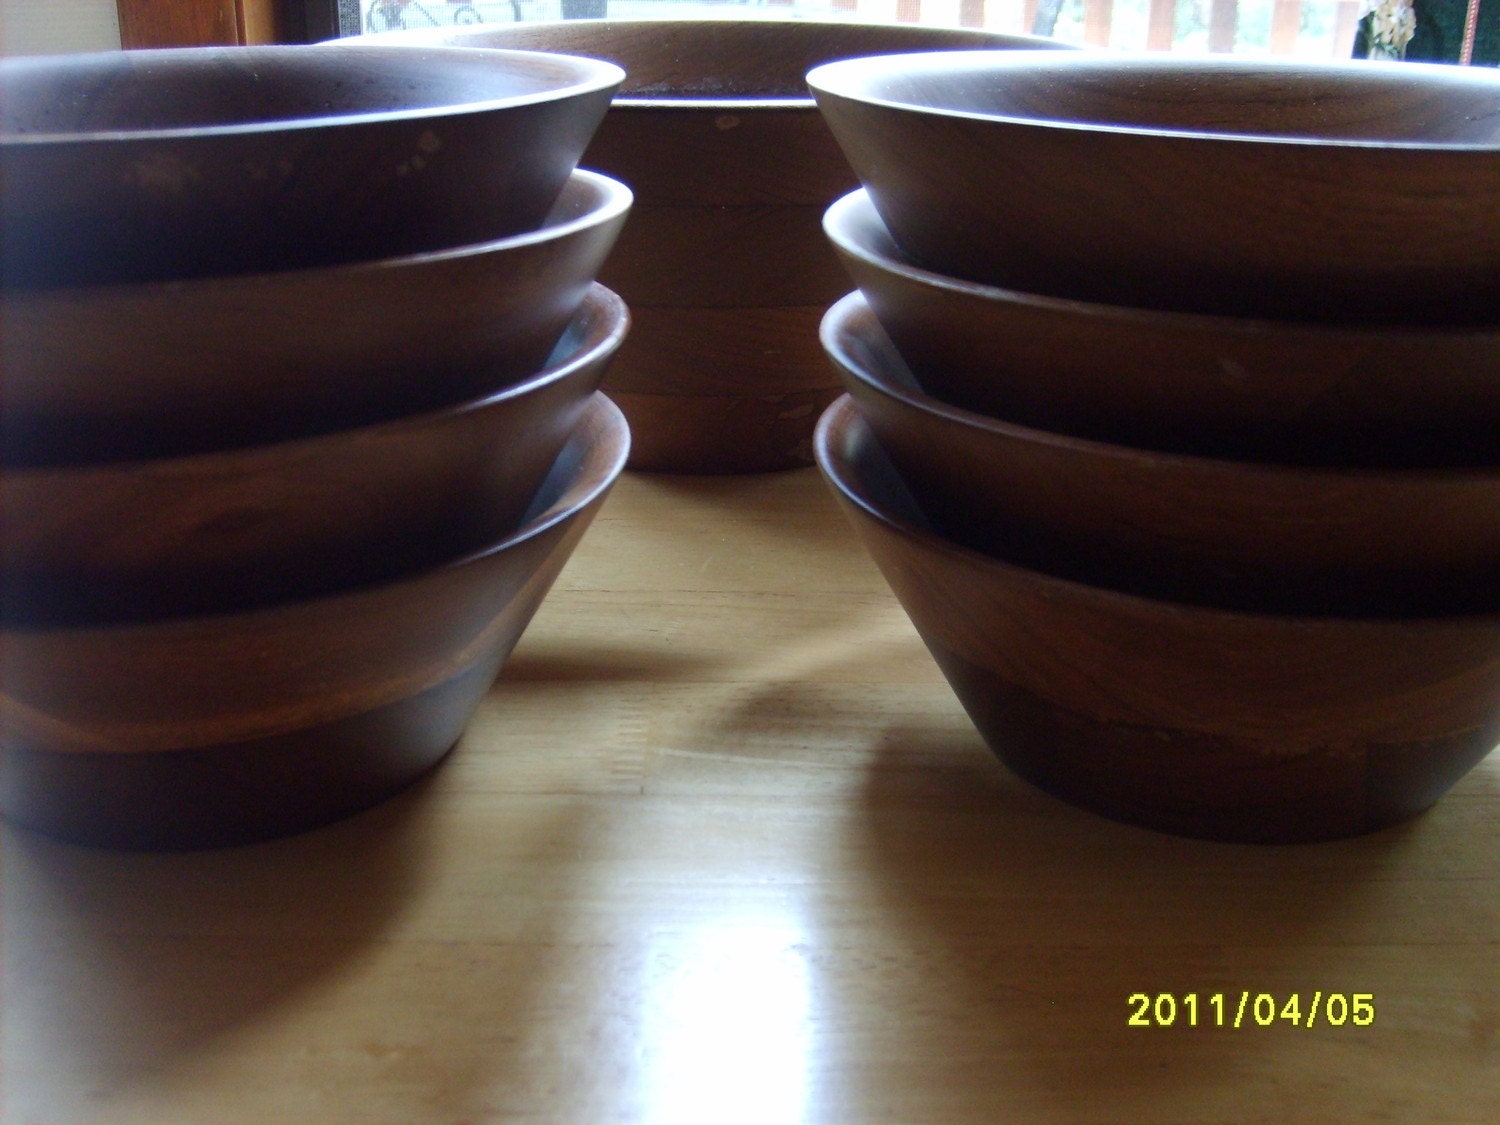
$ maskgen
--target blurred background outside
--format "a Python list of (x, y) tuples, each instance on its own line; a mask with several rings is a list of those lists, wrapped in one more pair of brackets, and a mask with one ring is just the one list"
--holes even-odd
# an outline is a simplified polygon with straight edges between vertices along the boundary
[(393, 29), (585, 18), (840, 19), (977, 27), (1003, 32), (1051, 35), (1067, 43), (1114, 49), (1294, 56), (1309, 59), (1342, 59), (1369, 54), (1418, 60), (1460, 62), (1468, 55), (1476, 65), (1500, 64), (1500, 0), (207, 0), (205, 0), (0, 0), (0, 55), (118, 48), (123, 40), (117, 8), (130, 8), (136, 21), (183, 23), (180, 13), (225, 8), (262, 12), (307, 10), (307, 28), (322, 27), (321, 36)]
[(690, 0), (373, 0), (363, 0), (359, 30), (378, 31), (403, 26), (408, 28), (569, 18), (721, 18), (846, 19), (981, 27), (1001, 32), (1049, 34), (1067, 42), (1132, 50), (1205, 51), (1348, 58), (1352, 51), (1361, 0), (797, 0), (703, 3)]
[(1127, 50), (1162, 50), (1341, 59), (1379, 52), (1379, 29), (1401, 28), (1396, 38), (1410, 42), (1393, 53), (1402, 58), (1460, 62), (1462, 40), (1472, 44), (1473, 62), (1494, 65), (1500, 61), (1500, 0), (742, 0), (336, 0), (0, 0), (0, 54), (119, 48), (122, 38), (118, 9), (130, 9), (134, 21), (163, 25), (202, 22), (204, 17), (181, 13), (240, 8), (261, 13), (307, 11), (307, 28), (322, 27), (321, 36), (391, 29), (582, 18), (843, 19), (979, 27), (1001, 32), (1051, 35), (1073, 44)]

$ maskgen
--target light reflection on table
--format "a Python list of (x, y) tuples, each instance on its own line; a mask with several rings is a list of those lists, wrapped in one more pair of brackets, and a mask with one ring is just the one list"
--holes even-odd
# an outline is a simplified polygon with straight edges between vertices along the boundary
[(739, 921), (725, 917), (679, 933), (663, 934), (652, 943), (643, 1000), (641, 1076), (644, 1119), (660, 1125), (774, 1125), (804, 1121), (812, 1043), (813, 1014), (804, 934), (790, 921)]

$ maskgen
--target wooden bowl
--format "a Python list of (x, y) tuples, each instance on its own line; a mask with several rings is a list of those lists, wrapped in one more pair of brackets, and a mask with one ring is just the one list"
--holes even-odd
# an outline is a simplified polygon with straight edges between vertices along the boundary
[(1491, 323), (1500, 289), (1500, 225), (1490, 221), (1500, 189), (1500, 144), (1490, 123), (1500, 104), (1500, 76), (1491, 68), (1327, 62), (1105, 53), (936, 52), (834, 62), (807, 76), (821, 109), (898, 244), (914, 263), (945, 274), (1036, 293), (1117, 304), (1226, 314), (1377, 323)]
[(1295, 466), (1170, 454), (1058, 435), (948, 406), (922, 392), (862, 296), (855, 293), (831, 307), (823, 326), (823, 343), (881, 444), (905, 477), (923, 510), (943, 534), (973, 549), (1046, 562), (1046, 569), (1088, 582), (1203, 604), (1314, 615), (1368, 613), (1387, 615), (1453, 612), (1491, 605), (1500, 575), (1500, 465), (1461, 469), (1395, 469)]
[(846, 268), (925, 392), (944, 402), (1032, 427), (1120, 444), (1221, 457), (1348, 465), (1500, 463), (1500, 331), (1495, 328), (1331, 325), (1173, 313), (1053, 298), (946, 277), (914, 266), (896, 247), (866, 191), (860, 189), (836, 202), (825, 215), (825, 230)]
[(122, 621), (247, 608), (389, 578), (478, 547), (512, 531), (585, 410), (628, 326), (628, 314), (621, 299), (597, 284), (548, 367), (531, 378), (459, 405), (366, 426), (291, 441), (143, 461), (0, 469), (0, 517), (6, 530), (0, 549), (0, 620), (17, 627), (40, 627), (60, 622)]
[(522, 528), (476, 551), (386, 581), (251, 610), (122, 625), (68, 625), (0, 629), (0, 661), (7, 670), (0, 696), (0, 811), (20, 824), (76, 842), (134, 848), (183, 848), (235, 843), (311, 828), (370, 806), (415, 780), (448, 753), (625, 464), (629, 434), (623, 416), (601, 395), (595, 395), (535, 498)]
[(531, 229), (544, 220), (624, 75), (604, 61), (521, 52), (483, 56), (442, 47), (323, 51), (293, 46), (164, 49), (0, 60), (0, 242), (5, 246), (0, 280), (6, 288), (130, 281), (289, 269), (382, 258), (477, 242)]
[[(630, 304), (638, 322), (604, 384), (628, 414), (633, 432), (632, 468), (682, 472), (764, 471), (810, 464), (812, 427), (820, 410), (839, 393), (813, 343), (816, 318), (848, 285), (821, 229), (821, 216), (829, 201), (858, 185), (804, 85), (806, 70), (829, 59), (882, 52), (945, 48), (1063, 47), (1054, 41), (973, 30), (845, 22), (757, 20), (601, 20), (423, 30), (366, 36), (366, 42), (431, 42), (580, 53), (623, 65), (626, 79), (583, 157), (583, 163), (625, 181), (637, 195), (632, 216), (599, 277)], [(775, 341), (771, 325), (788, 321), (811, 328), (803, 341)]]
[(1172, 833), (1227, 841), (1290, 843), (1348, 837), (1405, 820), (1428, 808), (1500, 742), (1500, 613), (1424, 618), (1314, 618), (1238, 613), (1133, 596), (964, 548), (930, 530), (853, 402), (845, 397), (826, 412), (815, 437), (818, 461), (842, 506), (986, 742), (1003, 763), (1046, 791), (1109, 817)]
[(476, 244), (449, 244), (443, 233), (468, 204), (428, 217), (430, 240), (448, 248), (421, 254), (345, 265), (247, 275), (0, 293), (5, 335), (5, 394), (0, 400), (0, 461), (15, 466), (154, 457), (295, 437), (362, 425), (471, 398), (536, 374), (579, 309), (632, 203), (628, 187), (596, 173), (575, 170), (541, 228)]

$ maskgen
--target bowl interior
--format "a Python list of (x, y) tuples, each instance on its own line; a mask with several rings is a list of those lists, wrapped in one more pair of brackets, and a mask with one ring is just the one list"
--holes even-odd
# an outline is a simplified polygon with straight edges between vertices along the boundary
[(814, 435), (814, 452), (818, 465), (839, 493), (877, 519), (936, 537), (937, 533), (911, 489), (880, 445), (852, 397), (846, 395), (837, 400), (824, 411)]
[[(522, 517), (519, 529), (499, 543), (480, 554), (487, 554), (506, 549), (535, 536), (593, 503), (611, 488), (625, 466), (630, 446), (630, 432), (625, 416), (605, 394), (596, 392), (591, 398), (580, 420), (547, 473)], [(453, 565), (463, 565), (464, 559)]]
[(624, 73), (610, 62), (532, 52), (477, 52), (439, 46), (335, 51), (296, 46), (186, 48), (0, 60), (0, 102), (8, 106), (0, 130), (0, 220), (5, 244), (0, 281), (7, 289), (231, 275), (363, 261), (440, 248), (423, 240), (427, 213), (449, 211), (460, 243), (530, 230), (546, 215), (595, 129)]
[(439, 47), (390, 51), (356, 47), (340, 52), (309, 51), (289, 45), (227, 48), (186, 48), (7, 59), (0, 63), (0, 143), (34, 143), (89, 138), (104, 141), (117, 134), (236, 129), (261, 126), (335, 124), (339, 118), (411, 115), (484, 107), (598, 87), (618, 79), (616, 68), (603, 62), (531, 52), (510, 52), (487, 61)]
[(1500, 140), (1500, 81), (1470, 69), (1428, 64), (1381, 67), (1358, 63), (1309, 63), (1252, 59), (1014, 52), (920, 54), (844, 60), (809, 73), (809, 84), (832, 94), (909, 109), (984, 116), (1073, 128), (1165, 132), (1307, 141), (1494, 148)]

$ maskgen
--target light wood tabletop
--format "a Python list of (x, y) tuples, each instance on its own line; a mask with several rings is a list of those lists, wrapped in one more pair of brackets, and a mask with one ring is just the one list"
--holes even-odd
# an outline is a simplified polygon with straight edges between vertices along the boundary
[(1316, 1120), (1500, 1121), (1500, 755), (1492, 756), (1420, 820), (1357, 840), (1296, 847), (1231, 846), (1179, 839), (1113, 823), (1053, 800), (1006, 772), (984, 746), (813, 469), (712, 479), (627, 474), (617, 487), (453, 754), (426, 782), (374, 810), (320, 831), (252, 847), (164, 856), (86, 850), (6, 827), (1, 845), (0, 1120), (11, 1122), (472, 1122), (490, 1120), (683, 1123)]

